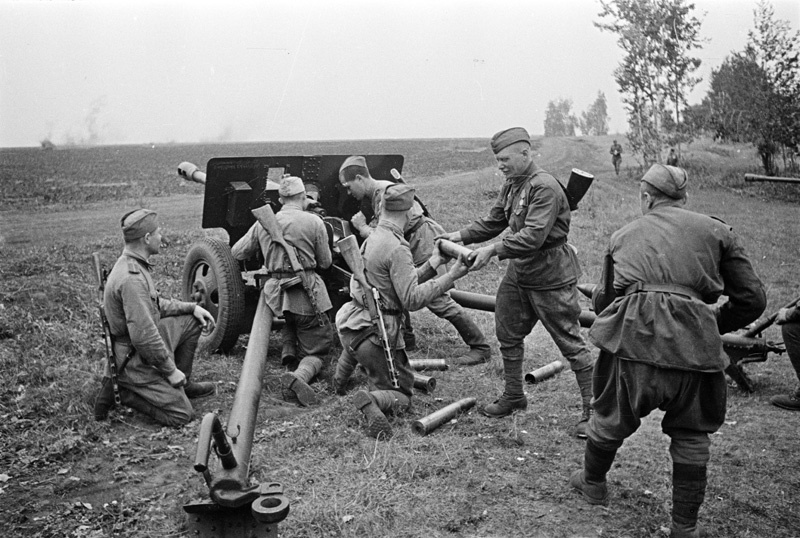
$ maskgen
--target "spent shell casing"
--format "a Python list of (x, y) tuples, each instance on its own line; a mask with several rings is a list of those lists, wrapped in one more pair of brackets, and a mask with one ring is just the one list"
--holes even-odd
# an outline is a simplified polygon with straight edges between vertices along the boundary
[(433, 431), (443, 424), (451, 420), (463, 411), (467, 410), (474, 406), (476, 402), (476, 398), (465, 398), (448, 405), (416, 421), (412, 425), (412, 429), (417, 433), (421, 435), (425, 435)]
[(415, 372), (413, 379), (413, 386), (418, 389), (428, 392), (433, 392), (436, 387), (436, 379), (432, 377), (426, 376)]
[(447, 370), (448, 366), (446, 363), (445, 359), (409, 359), (409, 364), (411, 368), (418, 371), (421, 370)]
[(527, 383), (533, 384), (538, 383), (552, 377), (564, 369), (564, 365), (561, 361), (557, 360), (524, 375), (524, 378)]

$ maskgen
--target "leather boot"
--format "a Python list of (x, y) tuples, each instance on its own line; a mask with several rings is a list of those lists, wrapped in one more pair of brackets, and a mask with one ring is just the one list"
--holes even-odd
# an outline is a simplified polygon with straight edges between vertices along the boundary
[(387, 418), (377, 405), (369, 393), (361, 389), (354, 395), (353, 402), (355, 407), (364, 414), (367, 421), (367, 431), (370, 436), (377, 439), (381, 438), (388, 439), (392, 437), (392, 430)]
[(310, 381), (319, 373), (323, 366), (323, 361), (318, 357), (309, 355), (303, 358), (294, 372), (288, 372), (281, 375), (283, 398), (287, 401), (297, 401), (303, 406), (317, 405), (318, 401), (316, 393), (309, 385)]
[(96, 421), (102, 421), (107, 419), (109, 412), (115, 405), (113, 387), (112, 381), (110, 377), (103, 377), (100, 388), (96, 396), (94, 406), (94, 417)]
[(593, 365), (581, 370), (575, 371), (576, 378), (580, 391), (582, 403), (582, 417), (577, 425), (575, 434), (577, 438), (583, 439), (587, 439), (587, 431), (588, 423), (593, 411), (591, 406), (592, 392), (592, 387)]
[(457, 316), (448, 320), (455, 328), (464, 342), (470, 347), (470, 350), (465, 354), (450, 360), (448, 362), (456, 365), (471, 366), (487, 362), (491, 356), (491, 348), (487, 343), (484, 335), (478, 326), (469, 316), (466, 311), (462, 310)]
[(336, 364), (335, 372), (330, 381), (333, 392), (339, 395), (345, 395), (347, 391), (347, 384), (355, 369), (359, 365), (357, 361), (347, 350), (343, 350)]
[(286, 367), (287, 371), (294, 371), (297, 367), (299, 363), (297, 357), (296, 334), (294, 328), (287, 324), (285, 324), (281, 332), (282, 339), (281, 364)]
[(121, 403), (152, 418), (163, 425), (174, 427), (182, 426), (192, 420), (193, 416), (181, 416), (177, 414), (170, 414), (166, 412), (161, 408), (154, 405), (130, 390), (120, 390)]
[(707, 481), (707, 467), (703, 465), (692, 465), (673, 462), (673, 487), (672, 528), (671, 537), (676, 538), (693, 538), (702, 536), (701, 530), (697, 527), (697, 522), (699, 510), (704, 500)]
[(617, 451), (601, 449), (590, 440), (587, 440), (584, 456), (584, 469), (574, 472), (569, 482), (572, 487), (580, 492), (589, 504), (599, 504), (603, 505), (607, 503), (608, 495), (606, 479), (606, 475), (614, 460)]
[(499, 399), (481, 409), (483, 415), (493, 418), (501, 418), (509, 415), (518, 409), (522, 410), (526, 409), (528, 404), (527, 399), (523, 391), (522, 378), (522, 357), (511, 359), (503, 356), (505, 386), (504, 391)]
[(215, 392), (216, 387), (214, 383), (210, 382), (198, 382), (188, 381), (184, 387), (184, 391), (188, 399), (198, 399), (213, 395)]
[(781, 395), (776, 395), (769, 401), (774, 405), (781, 408), (793, 411), (800, 411), (800, 388), (791, 394)]

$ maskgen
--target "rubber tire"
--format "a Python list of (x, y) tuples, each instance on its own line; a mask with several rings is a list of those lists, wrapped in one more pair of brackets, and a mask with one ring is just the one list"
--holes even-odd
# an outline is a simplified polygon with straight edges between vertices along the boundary
[(216, 322), (214, 330), (208, 335), (201, 336), (199, 346), (212, 352), (227, 352), (236, 344), (245, 315), (245, 289), (238, 262), (233, 258), (230, 248), (226, 242), (213, 238), (203, 238), (192, 245), (185, 259), (182, 279), (184, 299), (188, 301), (197, 302), (197, 298), (194, 293), (194, 283), (198, 280), (202, 283), (206, 291), (206, 300), (199, 303), (214, 316)]

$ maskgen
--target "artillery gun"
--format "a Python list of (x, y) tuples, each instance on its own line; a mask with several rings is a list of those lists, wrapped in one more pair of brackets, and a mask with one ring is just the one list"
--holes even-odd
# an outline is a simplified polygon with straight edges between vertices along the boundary
[[(200, 345), (211, 351), (229, 351), (236, 343), (239, 335), (250, 331), (258, 299), (263, 260), (260, 256), (240, 263), (231, 256), (231, 247), (250, 227), (256, 220), (251, 211), (269, 203), (275, 213), (279, 211), (278, 184), (285, 173), (303, 178), (310, 199), (309, 209), (323, 217), (334, 258), (331, 268), (319, 271), (324, 280), (335, 311), (348, 300), (349, 270), (335, 246), (336, 241), (352, 234), (348, 220), (361, 209), (369, 219), (371, 208), (361, 208), (358, 201), (349, 196), (338, 180), (339, 168), (349, 155), (319, 155), (314, 156), (284, 156), (213, 158), (208, 162), (206, 172), (201, 172), (196, 165), (186, 162), (179, 164), (178, 173), (184, 179), (205, 185), (202, 221), (203, 229), (223, 229), (228, 234), (228, 242), (208, 236), (196, 242), (190, 248), (184, 262), (182, 285), (184, 298), (201, 305), (214, 315), (216, 322), (214, 332), (201, 338)], [(391, 170), (401, 172), (404, 160), (402, 155), (365, 155), (367, 163), (373, 178), (397, 181)], [(279, 327), (283, 321), (279, 318), (273, 321), (273, 328)]]

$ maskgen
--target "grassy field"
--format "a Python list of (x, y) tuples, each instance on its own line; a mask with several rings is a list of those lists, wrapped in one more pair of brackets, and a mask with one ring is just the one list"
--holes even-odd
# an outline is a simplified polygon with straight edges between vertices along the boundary
[[(209, 411), (227, 417), (248, 339), (244, 334), (229, 355), (203, 353), (195, 363), (196, 378), (217, 382), (217, 396), (195, 402), (197, 419), (181, 429), (162, 428), (138, 414), (116, 411), (109, 422), (92, 422), (90, 402), (98, 384), (103, 350), (89, 256), (96, 250), (109, 265), (122, 249), (116, 220), (126, 208), (143, 205), (160, 209), (172, 244), (155, 262), (161, 293), (179, 298), (183, 258), (193, 241), (220, 231), (199, 229), (202, 187), (177, 181), (176, 164), (188, 160), (203, 166), (211, 157), (278, 154), (397, 153), (405, 155), (404, 177), (415, 186), (433, 215), (449, 231), (486, 212), (501, 186), (486, 140), (401, 140), (272, 144), (0, 150), (0, 437), (6, 448), (0, 455), (0, 516), (5, 536), (72, 537), (129, 536), (188, 536), (182, 504), (207, 495), (206, 483), (192, 468), (200, 417)], [(503, 387), (491, 313), (473, 313), (496, 351), (493, 363), (432, 373), (438, 383), (435, 394), (416, 393), (413, 411), (392, 421), (397, 435), (379, 443), (364, 435), (364, 422), (347, 397), (336, 396), (328, 389), (329, 370), (315, 386), (322, 395), (321, 405), (305, 410), (280, 402), (278, 344), (272, 342), (251, 463), (252, 483), (280, 481), (291, 504), (290, 515), (279, 526), (280, 536), (533, 537), (664, 537), (669, 524), (671, 464), (656, 412), (623, 447), (610, 474), (611, 498), (608, 507), (590, 507), (567, 488), (566, 479), (582, 463), (583, 443), (571, 437), (581, 409), (575, 378), (568, 370), (539, 385), (528, 385), (529, 410), (498, 421), (483, 417), (474, 409), (423, 438), (412, 430), (412, 421), (453, 401), (472, 395), (481, 406), (495, 399)], [(800, 458), (797, 451), (800, 416), (769, 406), (769, 397), (795, 388), (796, 380), (785, 355), (745, 367), (757, 386), (753, 395), (730, 386), (727, 422), (713, 438), (709, 488), (700, 519), (714, 537), (792, 537), (800, 527)], [(744, 183), (744, 172), (760, 172), (753, 148), (698, 142), (684, 149), (685, 164), (691, 175), (689, 208), (722, 218), (738, 231), (768, 292), (768, 314), (798, 294), (800, 186)], [(574, 216), (570, 240), (578, 249), (586, 283), (598, 280), (601, 256), (611, 233), (639, 215), (636, 195), (641, 168), (627, 155), (619, 178), (614, 176), (608, 153), (611, 137), (536, 140), (537, 163), (565, 178), (572, 166), (595, 173), (597, 179)], [(422, 344), (413, 358), (448, 358), (463, 349), (453, 328), (424, 310), (413, 315)], [(525, 372), (559, 358), (558, 350), (539, 326), (526, 340)], [(506, 263), (494, 263), (458, 282), (458, 289), (494, 294)], [(779, 340), (780, 332), (772, 326), (766, 337)], [(366, 382), (356, 375), (351, 392)]]

